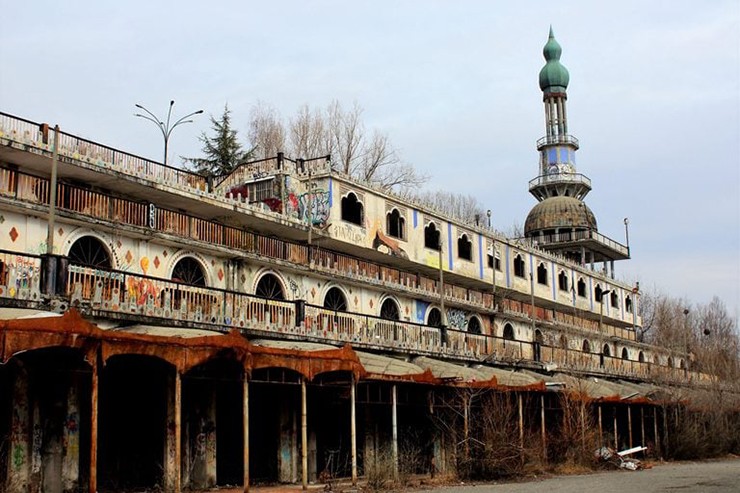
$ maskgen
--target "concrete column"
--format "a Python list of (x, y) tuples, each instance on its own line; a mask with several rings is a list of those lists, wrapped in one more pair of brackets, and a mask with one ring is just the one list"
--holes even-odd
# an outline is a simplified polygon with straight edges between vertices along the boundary
[(351, 471), (352, 485), (357, 486), (357, 454), (356, 431), (356, 385), (354, 373), (351, 378), (350, 398), (351, 430), (350, 429), (351, 437)]
[(543, 393), (540, 397), (541, 417), (541, 440), (542, 444), (543, 460), (547, 462), (547, 449), (546, 428), (546, 424), (545, 397)]
[(658, 432), (657, 411), (657, 407), (653, 407), (653, 421), (655, 449), (657, 457), (661, 457), (661, 453), (660, 438)]
[(43, 428), (41, 424), (40, 412), (40, 408), (37, 396), (30, 395), (30, 404), (32, 408), (32, 419), (31, 423), (32, 427), (31, 446), (31, 466), (29, 488), (30, 493), (38, 493), (42, 488), (42, 474), (41, 470), (42, 462), (42, 458), (41, 451), (43, 439)]
[(294, 482), (297, 480), (296, 461), (298, 453), (298, 447), (296, 441), (296, 435), (295, 410), (291, 408), (291, 402), (280, 402), (279, 432), (279, 439), (277, 463), (278, 481), (286, 483)]
[(88, 493), (97, 493), (97, 478), (98, 420), (98, 399), (99, 377), (97, 354), (92, 364), (91, 389), (90, 436), (90, 459), (89, 482)]
[(641, 440), (640, 445), (642, 446), (646, 446), (645, 431), (644, 409), (644, 405), (641, 405), (640, 409), (641, 431)]
[(193, 423), (195, 430), (194, 436), (195, 442), (195, 453), (192, 459), (191, 474), (192, 486), (199, 489), (208, 489), (216, 485), (216, 396), (215, 388), (212, 386), (208, 388), (202, 388), (198, 395), (199, 399), (195, 404), (196, 411), (193, 417), (197, 421)]
[(632, 427), (632, 422), (631, 407), (629, 404), (627, 407), (628, 422), (629, 444), (629, 448), (633, 448)]
[(169, 375), (167, 379), (168, 383), (167, 388), (168, 397), (167, 416), (167, 425), (165, 443), (164, 472), (164, 479), (165, 491), (179, 493), (181, 488), (181, 405), (181, 376), (178, 370), (174, 369), (174, 375)]
[(243, 489), (244, 493), (248, 493), (249, 491), (250, 478), (249, 459), (249, 390), (249, 382), (245, 371), (243, 383)]
[(79, 479), (80, 453), (79, 444), (79, 424), (80, 420), (79, 411), (78, 380), (76, 374), (72, 374), (71, 381), (67, 396), (66, 415), (65, 423), (62, 429), (63, 437), (62, 478), (62, 487), (64, 491), (75, 491), (78, 489)]
[(617, 408), (618, 407), (614, 406), (613, 420), (614, 434), (614, 448), (617, 452), (619, 450), (618, 439), (618, 431), (617, 412)]
[(12, 392), (13, 408), (8, 446), (8, 466), (6, 482), (0, 482), (0, 487), (6, 487), (8, 493), (24, 493), (28, 491), (30, 476), (30, 420), (28, 390), (28, 373), (20, 361), (16, 361), (15, 366), (13, 387)]
[(391, 414), (392, 420), (392, 458), (394, 478), (398, 478), (399, 466), (398, 440), (397, 425), (397, 387), (395, 383), (392, 387), (392, 392), (391, 396), (392, 404)]
[(519, 436), (519, 440), (520, 450), (524, 450), (524, 434), (523, 411), (523, 402), (521, 393), (517, 393), (518, 407), (518, 416)]
[(598, 416), (598, 428), (599, 446), (603, 446), (603, 435), (602, 414), (602, 408), (601, 404), (597, 404)]
[(307, 491), (308, 481), (308, 475), (307, 452), (308, 447), (307, 438), (307, 395), (306, 380), (304, 376), (301, 381), (301, 455), (302, 477), (302, 489)]

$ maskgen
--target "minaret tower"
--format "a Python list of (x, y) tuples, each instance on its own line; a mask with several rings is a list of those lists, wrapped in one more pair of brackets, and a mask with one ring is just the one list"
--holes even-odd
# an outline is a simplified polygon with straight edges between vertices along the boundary
[(539, 153), (539, 176), (529, 181), (529, 191), (539, 202), (531, 211), (525, 221), (524, 235), (545, 250), (556, 252), (582, 264), (604, 262), (604, 271), (610, 268), (613, 276), (613, 261), (629, 258), (629, 248), (598, 233), (596, 217), (583, 201), (591, 189), (591, 180), (576, 171), (575, 154), (579, 147), (578, 139), (569, 134), (566, 104), (569, 73), (560, 61), (562, 50), (550, 27), (549, 38), (542, 52), (546, 62), (539, 75), (539, 86), (543, 93), (546, 135), (537, 141), (537, 149)]

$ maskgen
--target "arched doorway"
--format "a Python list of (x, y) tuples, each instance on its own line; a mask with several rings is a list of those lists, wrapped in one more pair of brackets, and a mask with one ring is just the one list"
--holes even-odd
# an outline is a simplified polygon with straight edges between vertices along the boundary
[(108, 248), (104, 245), (102, 241), (93, 236), (83, 236), (75, 241), (70, 248), (68, 255), (70, 263), (75, 264), (102, 269), (112, 269), (112, 264)]
[(400, 311), (398, 305), (394, 300), (390, 298), (386, 298), (383, 302), (380, 309), (380, 317), (386, 320), (393, 320), (395, 321), (400, 320)]
[(262, 276), (258, 282), (255, 291), (255, 295), (272, 300), (285, 300), (284, 290), (281, 281), (273, 274), (267, 273)]

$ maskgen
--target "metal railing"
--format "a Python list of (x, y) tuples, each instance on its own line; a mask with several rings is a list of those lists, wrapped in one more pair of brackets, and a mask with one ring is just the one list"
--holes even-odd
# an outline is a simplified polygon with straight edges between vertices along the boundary
[(579, 143), (578, 139), (573, 136), (569, 134), (560, 134), (562, 135), (545, 136), (537, 140), (536, 144), (538, 150), (547, 145), (558, 144), (569, 144), (579, 147)]
[(529, 189), (532, 190), (532, 189), (543, 185), (555, 183), (577, 183), (586, 185), (591, 190), (591, 179), (580, 173), (555, 173), (551, 174), (540, 175), (529, 181)]
[(594, 240), (625, 256), (629, 256), (629, 248), (612, 239), (593, 230), (585, 230), (581, 231), (566, 231), (558, 233), (546, 235), (534, 236), (529, 239), (534, 243), (540, 245), (563, 243), (586, 240)]

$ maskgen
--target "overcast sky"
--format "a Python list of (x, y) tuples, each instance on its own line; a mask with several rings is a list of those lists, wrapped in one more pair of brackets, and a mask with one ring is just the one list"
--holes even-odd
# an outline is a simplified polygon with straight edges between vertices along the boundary
[(629, 217), (632, 260), (617, 263), (617, 277), (703, 304), (717, 293), (736, 316), (740, 305), (740, 17), (739, 1), (588, 1), (293, 1), (35, 1), (0, 0), (0, 111), (36, 121), (59, 125), (64, 131), (161, 161), (163, 139), (153, 124), (133, 116), (137, 102), (162, 115), (173, 98), (177, 117), (201, 108), (207, 112), (192, 124), (178, 127), (170, 141), (170, 156), (199, 156), (198, 134), (209, 129), (208, 114), (219, 115), (228, 102), (235, 127), (244, 136), (251, 108), (259, 101), (275, 106), (286, 117), (302, 105), (323, 107), (335, 98), (347, 106), (360, 103), (367, 127), (387, 133), (405, 160), (432, 177), (427, 186), (472, 194), (493, 211), (494, 226), (503, 231), (523, 222), (536, 200), (527, 193), (528, 180), (537, 176), (536, 140), (544, 134), (542, 98), (537, 82), (550, 23), (563, 49), (562, 61), (570, 73), (568, 108), (570, 132), (582, 142), (577, 155), (578, 171), (592, 178), (593, 190), (585, 200), (597, 216), (600, 232), (624, 243), (623, 218)]

